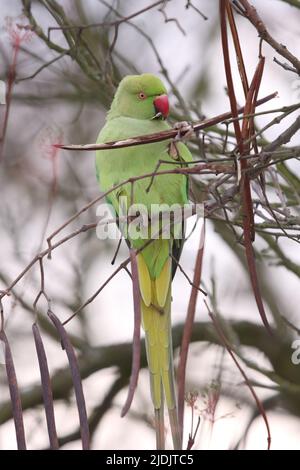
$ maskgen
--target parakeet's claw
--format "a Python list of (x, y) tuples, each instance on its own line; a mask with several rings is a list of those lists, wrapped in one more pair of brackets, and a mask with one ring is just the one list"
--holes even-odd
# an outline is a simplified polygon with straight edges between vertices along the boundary
[(178, 130), (178, 132), (176, 136), (175, 135), (175, 140), (181, 140), (190, 138), (194, 131), (192, 123), (185, 121), (179, 121), (181, 122), (176, 122), (174, 125), (174, 129)]
[(177, 148), (176, 143), (175, 141), (171, 141), (169, 145), (169, 148), (168, 152), (171, 157), (175, 160), (178, 160), (179, 158), (179, 153)]
[(176, 143), (179, 141), (189, 139), (194, 132), (193, 125), (190, 123), (186, 121), (181, 121), (174, 124), (174, 129), (178, 130), (178, 132), (174, 139), (171, 142), (169, 146), (169, 155), (175, 160), (179, 160), (180, 158), (180, 153), (177, 147)]

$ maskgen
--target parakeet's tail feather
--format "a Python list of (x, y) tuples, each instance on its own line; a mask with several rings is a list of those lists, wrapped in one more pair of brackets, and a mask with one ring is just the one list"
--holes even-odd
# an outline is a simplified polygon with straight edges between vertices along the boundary
[(147, 357), (150, 375), (150, 383), (152, 400), (155, 411), (155, 421), (157, 441), (157, 445), (162, 446), (163, 430), (163, 403), (165, 398), (169, 412), (170, 424), (174, 447), (176, 449), (181, 449), (181, 441), (177, 415), (172, 346), (170, 310), (171, 304), (171, 261), (168, 259), (159, 276), (155, 280), (151, 280), (143, 259), (138, 254), (139, 285), (140, 285), (142, 301), (141, 300), (142, 322), (145, 333), (145, 337)]
[(169, 409), (169, 417), (170, 425), (173, 441), (174, 449), (178, 450), (182, 450), (182, 440), (181, 431), (179, 426), (178, 415), (177, 407), (173, 409)]
[(159, 409), (155, 409), (155, 420), (156, 440), (156, 449), (159, 450), (164, 450), (165, 448), (165, 439), (164, 418), (164, 411), (163, 402), (162, 405)]

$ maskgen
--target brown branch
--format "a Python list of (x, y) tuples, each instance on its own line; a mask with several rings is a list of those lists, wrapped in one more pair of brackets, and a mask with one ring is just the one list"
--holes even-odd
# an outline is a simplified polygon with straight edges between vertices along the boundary
[[(242, 170), (240, 187), (241, 191), (243, 214), (243, 232), (245, 248), (245, 252), (253, 291), (258, 309), (262, 320), (267, 329), (271, 332), (264, 308), (257, 275), (252, 243), (255, 234), (254, 227), (254, 218), (249, 175), (247, 172), (248, 166), (247, 160), (243, 160), (237, 164), (240, 164), (241, 172)], [(238, 114), (237, 109), (237, 103), (234, 84), (231, 69), (227, 30), (226, 14), (229, 7), (229, 0), (220, 0), (220, 12), (221, 34), (224, 61), (224, 65), (231, 109), (233, 118), (236, 118)], [(253, 77), (250, 87), (247, 92), (244, 114), (251, 114), (255, 109), (255, 103), (262, 76), (264, 64), (264, 58), (261, 57)], [(250, 150), (247, 140), (252, 129), (249, 125), (249, 118), (244, 118), (241, 129), (238, 119), (233, 122), (239, 156), (242, 156)], [(244, 84), (245, 92), (248, 85), (246, 82)], [(244, 82), (246, 77), (243, 77)]]
[[(168, 140), (174, 138), (178, 135), (178, 129), (172, 129), (161, 132), (133, 137), (128, 139), (98, 144), (75, 145), (71, 144), (52, 144), (57, 148), (76, 151), (84, 151), (107, 150), (117, 148), (121, 148), (140, 145)], [(195, 133), (201, 130), (206, 129), (224, 121), (232, 117), (232, 112), (227, 112), (191, 125)], [(256, 106), (264, 104), (277, 96), (277, 92), (275, 92), (257, 101)], [(181, 137), (183, 137), (190, 132), (190, 128), (186, 130), (181, 131)], [(244, 107), (241, 107), (236, 110), (239, 114), (244, 112)]]
[(88, 450), (90, 442), (89, 431), (86, 408), (82, 385), (81, 377), (79, 371), (78, 364), (75, 353), (64, 327), (56, 315), (49, 309), (47, 313), (53, 323), (58, 332), (61, 339), (62, 346), (65, 350), (67, 355), (74, 388), (80, 424), (81, 437), (83, 450)]
[(46, 417), (50, 446), (53, 450), (59, 448), (57, 436), (54, 411), (53, 402), (53, 397), (51, 385), (51, 381), (49, 371), (47, 359), (43, 343), (38, 326), (35, 322), (32, 327), (35, 344), (39, 365), (41, 379), (43, 399)]
[(237, 63), (245, 98), (248, 92), (249, 88), (248, 80), (242, 52), (240, 43), (237, 29), (233, 13), (231, 4), (227, 2), (226, 6), (226, 10), (228, 17), (230, 27), (234, 45), (237, 58)]
[(233, 3), (242, 5), (243, 9), (243, 13), (245, 16), (253, 25), (257, 30), (260, 37), (270, 45), (277, 52), (291, 63), (297, 71), (300, 76), (300, 63), (299, 59), (295, 56), (288, 50), (286, 46), (280, 43), (272, 37), (268, 31), (266, 26), (254, 7), (246, 0), (237, 0)]
[(12, 414), (14, 421), (17, 444), (19, 450), (26, 450), (26, 443), (23, 418), (23, 413), (19, 389), (12, 355), (8, 339), (4, 331), (2, 329), (0, 332), (0, 341), (4, 342), (5, 360), (5, 364), (6, 372), (10, 395), (9, 409), (12, 410)]

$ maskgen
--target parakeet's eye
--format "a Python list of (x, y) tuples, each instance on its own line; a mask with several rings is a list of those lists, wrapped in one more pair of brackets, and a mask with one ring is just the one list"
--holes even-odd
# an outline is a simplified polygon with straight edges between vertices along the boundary
[(144, 92), (140, 92), (138, 95), (139, 99), (143, 100), (146, 99), (147, 96), (146, 95)]

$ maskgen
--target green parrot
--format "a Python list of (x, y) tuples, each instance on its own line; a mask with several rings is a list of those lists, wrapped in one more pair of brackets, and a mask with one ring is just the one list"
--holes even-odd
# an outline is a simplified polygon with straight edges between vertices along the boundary
[[(142, 326), (145, 332), (145, 341), (150, 377), (151, 395), (155, 413), (156, 445), (158, 449), (164, 449), (164, 422), (163, 405), (165, 399), (168, 410), (174, 449), (181, 449), (182, 438), (178, 423), (173, 360), (171, 329), (171, 284), (176, 265), (174, 258), (178, 259), (182, 249), (184, 233), (181, 238), (173, 236), (181, 223), (176, 223), (168, 238), (162, 233), (148, 244), (151, 226), (143, 238), (131, 237), (129, 232), (125, 233), (126, 242), (134, 249), (140, 250), (137, 255), (138, 276), (141, 299)], [(146, 73), (141, 75), (126, 76), (120, 83), (106, 118), (106, 122), (99, 135), (96, 143), (104, 143), (164, 131), (171, 128), (164, 119), (168, 116), (169, 106), (166, 89), (159, 77)], [(182, 142), (176, 142), (175, 147), (177, 155), (174, 156), (174, 145), (170, 140), (155, 143), (96, 152), (96, 172), (101, 190), (106, 191), (133, 177), (153, 173), (159, 160), (175, 163), (174, 158), (182, 163), (193, 160), (189, 150)], [(108, 195), (107, 202), (113, 206), (117, 216), (120, 215), (120, 199), (125, 200), (127, 204), (143, 204), (150, 215), (152, 208), (157, 206), (170, 207), (176, 204), (181, 207), (188, 203), (188, 185), (187, 176), (180, 174), (168, 174), (161, 176), (155, 176), (150, 186), (151, 177), (137, 180), (133, 186), (129, 183), (122, 185)], [(160, 166), (159, 171), (169, 170), (177, 166), (165, 163)]]

